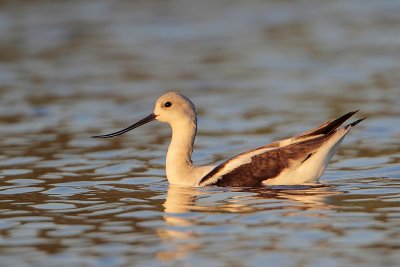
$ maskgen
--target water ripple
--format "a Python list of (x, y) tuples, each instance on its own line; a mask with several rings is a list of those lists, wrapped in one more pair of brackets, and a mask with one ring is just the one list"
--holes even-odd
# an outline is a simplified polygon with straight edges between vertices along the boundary
[[(263, 266), (267, 263), (274, 266), (399, 266), (400, 228), (400, 137), (399, 50), (400, 44), (399, 1), (272, 1), (233, 1), (228, 4), (220, 1), (41, 1), (20, 1), (17, 8), (13, 1), (0, 1), (0, 130), (0, 266), (99, 266), (103, 267), (142, 266)], [(269, 188), (191, 188), (168, 185), (165, 175), (165, 155), (170, 137), (170, 129), (160, 123), (149, 124), (117, 138), (93, 140), (90, 136), (120, 129), (150, 113), (157, 95), (171, 89), (180, 91), (190, 97), (196, 105), (199, 116), (194, 161), (206, 164), (220, 162), (250, 148), (300, 133), (326, 120), (355, 109), (360, 109), (359, 117), (369, 117), (347, 136), (318, 186), (280, 186)]]

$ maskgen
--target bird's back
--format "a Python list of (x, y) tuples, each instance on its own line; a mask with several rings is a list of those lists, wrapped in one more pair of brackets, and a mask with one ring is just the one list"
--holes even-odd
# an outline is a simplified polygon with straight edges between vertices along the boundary
[(316, 128), (295, 137), (272, 143), (243, 153), (224, 162), (216, 167), (201, 179), (199, 185), (202, 186), (208, 185), (227, 186), (259, 186), (263, 184), (272, 185), (287, 185), (311, 183), (315, 183), (323, 173), (332, 157), (345, 136), (351, 128), (360, 122), (360, 120), (338, 129), (340, 125), (356, 112), (350, 112), (335, 120), (328, 121)]

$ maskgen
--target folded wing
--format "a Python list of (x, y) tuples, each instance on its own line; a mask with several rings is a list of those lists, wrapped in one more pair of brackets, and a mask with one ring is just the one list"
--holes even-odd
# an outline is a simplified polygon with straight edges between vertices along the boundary
[[(313, 129), (295, 137), (276, 142), (248, 151), (230, 159), (214, 168), (212, 171), (202, 178), (199, 184), (201, 186), (209, 185), (224, 186), (259, 186), (269, 180), (279, 183), (280, 177), (283, 184), (288, 184), (287, 176), (295, 174), (294, 170), (303, 170), (300, 176), (309, 175), (311, 179), (321, 175), (330, 159), (338, 146), (352, 126), (354, 126), (362, 120), (360, 120), (339, 129), (337, 128), (358, 111), (354, 111), (348, 113), (337, 119), (328, 121), (321, 125)], [(305, 176), (302, 180), (308, 180)]]

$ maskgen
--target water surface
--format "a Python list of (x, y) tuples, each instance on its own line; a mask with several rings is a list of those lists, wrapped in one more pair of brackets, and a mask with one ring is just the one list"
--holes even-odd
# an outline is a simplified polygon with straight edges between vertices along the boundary
[[(263, 266), (267, 265), (282, 266), (398, 266), (400, 243), (400, 57), (400, 4), (396, 1), (264, 1), (42, 1), (20, 3), (2, 1), (0, 11), (0, 198), (0, 266)], [(247, 149), (296, 134), (351, 110), (360, 109), (359, 116), (369, 118), (349, 134), (317, 187), (233, 188), (190, 188), (169, 186), (165, 178), (165, 154), (170, 138), (170, 127), (154, 122), (119, 138), (104, 140), (90, 139), (91, 135), (118, 130), (152, 112), (154, 99), (170, 89), (180, 90), (195, 102), (199, 115), (199, 129), (193, 161), (202, 164), (219, 162)]]

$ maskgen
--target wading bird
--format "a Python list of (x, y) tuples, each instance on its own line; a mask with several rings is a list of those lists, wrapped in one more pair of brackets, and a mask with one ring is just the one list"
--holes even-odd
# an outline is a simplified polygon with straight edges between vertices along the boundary
[(330, 120), (311, 130), (297, 136), (265, 145), (242, 153), (216, 166), (195, 166), (191, 159), (197, 128), (197, 118), (194, 104), (185, 96), (176, 92), (168, 92), (157, 99), (153, 113), (134, 124), (122, 130), (109, 134), (93, 136), (95, 138), (108, 138), (120, 135), (154, 120), (168, 123), (172, 129), (172, 139), (168, 149), (166, 160), (166, 173), (169, 183), (173, 184), (199, 187), (212, 185), (221, 186), (236, 186), (251, 187), (265, 185), (294, 185), (316, 183), (323, 173), (338, 147), (350, 129), (366, 118), (357, 120), (343, 127), (339, 127), (357, 111), (350, 112), (334, 120)]

